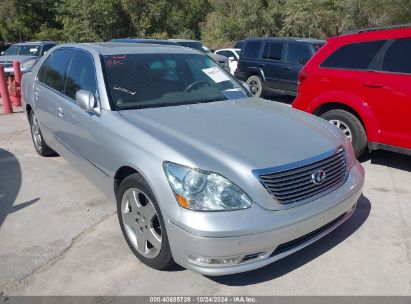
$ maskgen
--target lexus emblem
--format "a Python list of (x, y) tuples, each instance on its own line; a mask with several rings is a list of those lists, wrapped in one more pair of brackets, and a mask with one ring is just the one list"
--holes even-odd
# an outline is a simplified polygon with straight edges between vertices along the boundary
[(319, 170), (311, 175), (312, 181), (314, 184), (319, 185), (323, 183), (324, 182), (326, 178), (326, 174), (323, 170)]

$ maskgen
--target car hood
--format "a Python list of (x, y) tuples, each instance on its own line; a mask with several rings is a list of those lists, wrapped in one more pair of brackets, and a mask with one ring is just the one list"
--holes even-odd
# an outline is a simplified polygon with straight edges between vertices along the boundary
[(0, 62), (11, 61), (12, 61), (16, 60), (20, 62), (24, 62), (30, 59), (37, 58), (39, 57), (35, 56), (31, 56), (13, 55), (2, 55), (4, 56), (0, 56)]
[(246, 98), (235, 100), (197, 104), (121, 111), (121, 115), (184, 157), (190, 163), (207, 170), (218, 170), (222, 167), (239, 166), (248, 170), (267, 168), (287, 164), (316, 156), (339, 146), (343, 142), (331, 130), (332, 124), (322, 124), (314, 119), (309, 114), (293, 109), (286, 105), (257, 98)]

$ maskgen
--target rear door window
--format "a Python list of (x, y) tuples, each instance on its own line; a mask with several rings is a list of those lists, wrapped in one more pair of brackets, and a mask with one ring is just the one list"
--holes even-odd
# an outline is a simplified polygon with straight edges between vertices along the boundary
[(286, 61), (290, 62), (301, 63), (308, 61), (310, 58), (312, 54), (310, 50), (308, 45), (302, 44), (289, 44), (288, 47), (286, 57)]
[(61, 92), (62, 90), (64, 76), (69, 62), (72, 54), (72, 50), (68, 49), (62, 49), (54, 52), (51, 55), (43, 65), (46, 64), (47, 66), (44, 75), (40, 81), (54, 89)]
[(386, 42), (386, 40), (379, 40), (375, 41), (356, 43), (348, 44), (343, 46), (338, 49), (327, 58), (321, 65), (321, 67), (332, 68), (351, 69), (366, 70), (370, 64), (379, 51)]
[(389, 47), (384, 56), (381, 69), (388, 72), (402, 73), (411, 74), (411, 62), (410, 58), (411, 50), (411, 38), (401, 38), (403, 39), (398, 39), (394, 41), (392, 45)]
[(276, 43), (266, 43), (264, 49), (262, 57), (264, 59), (273, 60), (277, 60), (277, 61), (282, 59), (282, 55), (283, 49), (284, 44), (282, 43), (274, 42)]
[(48, 62), (51, 57), (51, 56), (49, 57), (45, 60), (41, 66), (38, 71), (37, 78), (38, 81), (40, 82), (44, 82), (44, 76), (48, 66)]
[(88, 91), (94, 95), (97, 91), (96, 76), (93, 58), (88, 53), (81, 51), (76, 51), (73, 56), (71, 63), (68, 69), (65, 81), (65, 88), (64, 93), (69, 97), (74, 100), (76, 95), (77, 91), (82, 90)]
[(250, 42), (246, 43), (243, 56), (247, 58), (254, 58), (252, 59), (258, 58), (259, 53), (261, 45), (261, 42)]

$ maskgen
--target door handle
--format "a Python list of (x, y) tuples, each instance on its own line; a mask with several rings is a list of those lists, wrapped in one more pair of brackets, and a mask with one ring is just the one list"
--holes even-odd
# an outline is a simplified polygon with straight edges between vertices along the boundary
[(58, 107), (57, 112), (59, 117), (63, 117), (64, 116), (64, 112), (62, 108), (60, 107)]
[(374, 82), (364, 82), (363, 85), (364, 87), (373, 88), (382, 88), (384, 85), (382, 83)]
[(265, 67), (265, 64), (261, 63), (260, 62), (259, 67)]
[(291, 67), (290, 66), (287, 66), (283, 67), (283, 70), (291, 70)]

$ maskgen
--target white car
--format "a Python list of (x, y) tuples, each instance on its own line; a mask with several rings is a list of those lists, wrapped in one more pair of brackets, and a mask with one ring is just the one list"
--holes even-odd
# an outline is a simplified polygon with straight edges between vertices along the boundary
[(240, 55), (241, 49), (237, 48), (228, 48), (224, 49), (220, 49), (215, 51), (215, 54), (221, 55), (227, 57), (229, 60), (230, 73), (234, 75), (234, 73), (237, 67)]

